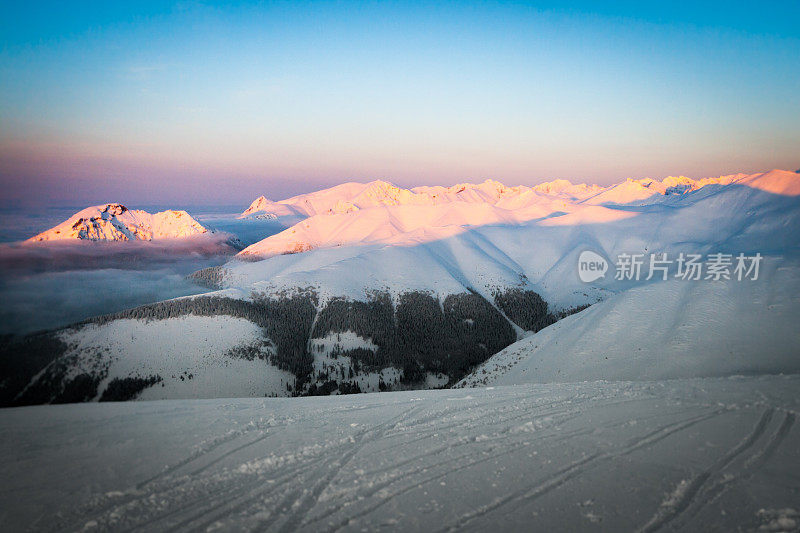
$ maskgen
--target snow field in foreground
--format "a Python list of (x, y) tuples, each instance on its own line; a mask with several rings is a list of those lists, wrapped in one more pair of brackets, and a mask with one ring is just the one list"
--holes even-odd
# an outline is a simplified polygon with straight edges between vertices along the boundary
[(761, 377), (640, 382), (596, 382), (513, 386), (483, 389), (414, 391), (324, 398), (187, 400), (29, 407), (0, 410), (0, 474), (6, 483), (0, 498), (3, 526), (13, 531), (30, 527), (40, 530), (197, 530), (352, 531), (386, 529), (408, 531), (496, 530), (539, 531), (778, 530), (797, 531), (800, 494), (800, 433), (796, 421), (800, 398), (800, 376)]

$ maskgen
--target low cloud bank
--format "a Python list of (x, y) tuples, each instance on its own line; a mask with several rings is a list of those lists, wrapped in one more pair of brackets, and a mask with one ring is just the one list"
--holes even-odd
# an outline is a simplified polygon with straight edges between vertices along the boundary
[(236, 252), (227, 242), (231, 235), (215, 234), (167, 241), (104, 243), (83, 242), (34, 244), (0, 244), (0, 334), (21, 334), (64, 326), (89, 317), (113, 312), (165, 299), (209, 291), (185, 279), (188, 274), (205, 267), (222, 264)]
[(217, 257), (234, 255), (237, 250), (229, 244), (231, 234), (220, 233), (209, 235), (202, 235), (178, 239), (150, 241), (100, 242), (81, 241), (34, 243), (20, 243), (0, 244), (0, 271), (7, 275), (28, 275), (34, 273), (75, 270), (86, 270), (108, 268), (132, 270), (157, 268), (161, 265), (194, 260), (205, 260)]

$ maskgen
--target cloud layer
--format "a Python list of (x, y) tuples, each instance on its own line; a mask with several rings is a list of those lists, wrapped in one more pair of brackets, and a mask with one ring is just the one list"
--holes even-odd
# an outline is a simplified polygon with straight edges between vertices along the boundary
[(96, 315), (109, 313), (155, 301), (208, 291), (184, 279), (186, 275), (201, 268), (222, 263), (235, 251), (226, 244), (227, 235), (214, 235), (213, 238), (184, 239), (174, 241), (115, 243), (79, 243), (38, 245), (0, 244), (0, 334), (20, 334), (63, 326)]

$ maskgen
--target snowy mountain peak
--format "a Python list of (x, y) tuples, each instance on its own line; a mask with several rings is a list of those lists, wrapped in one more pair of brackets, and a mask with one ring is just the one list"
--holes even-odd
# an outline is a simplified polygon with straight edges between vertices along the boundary
[(260, 217), (274, 218), (280, 216), (293, 215), (298, 213), (295, 210), (281, 202), (275, 202), (262, 195), (252, 202), (250, 206), (239, 216), (239, 218)]
[(209, 232), (185, 211), (169, 210), (153, 214), (140, 210), (131, 210), (119, 203), (111, 203), (87, 208), (77, 213), (62, 223), (26, 241), (31, 242), (75, 240), (102, 241), (126, 241), (180, 238)]
[(391, 183), (381, 180), (377, 180), (367, 184), (363, 191), (350, 201), (353, 205), (359, 208), (389, 205), (397, 205), (411, 203), (414, 201), (415, 194), (409, 190), (398, 187)]
[(481, 185), (487, 188), (490, 188), (497, 191), (498, 193), (502, 193), (508, 189), (504, 184), (498, 181), (494, 180), (490, 178), (486, 178)]
[(557, 179), (552, 181), (539, 184), (533, 187), (533, 191), (534, 190), (547, 193), (551, 193), (558, 192), (565, 189), (573, 186), (570, 180), (562, 179)]
[(384, 190), (399, 189), (397, 186), (390, 182), (381, 179), (377, 179), (367, 183), (367, 189)]
[(800, 195), (800, 174), (793, 172), (777, 169), (771, 171), (744, 177), (736, 182), (737, 183), (768, 192), (776, 194), (791, 196), (796, 196)]
[(255, 201), (251, 203), (250, 208), (251, 209), (260, 207), (264, 205), (268, 205), (274, 203), (263, 195), (258, 197)]
[(241, 217), (245, 217), (255, 213), (265, 211), (274, 203), (262, 195), (252, 202), (248, 208), (242, 213)]
[(366, 195), (377, 199), (378, 198), (392, 197), (406, 190), (393, 184), (393, 183), (382, 180), (374, 180), (374, 181), (367, 183), (365, 188), (361, 195)]

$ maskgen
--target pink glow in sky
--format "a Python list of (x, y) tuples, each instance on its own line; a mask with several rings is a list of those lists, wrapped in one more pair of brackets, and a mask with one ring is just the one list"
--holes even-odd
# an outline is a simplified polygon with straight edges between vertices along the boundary
[(4, 28), (0, 59), (0, 205), (32, 203), (87, 205), (110, 201), (146, 204), (245, 204), (261, 193), (276, 199), (346, 181), (388, 180), (402, 186), (496, 179), (508, 184), (533, 184), (557, 178), (606, 184), (628, 177), (705, 176), (800, 167), (800, 39), (781, 3), (756, 14), (715, 9), (666, 12), (599, 12), (589, 3), (581, 11), (555, 5), (548, 9), (484, 4), (417, 7), (405, 5), (245, 4), (220, 8), (153, 2), (132, 13), (122, 8), (65, 12), (46, 24), (22, 6), (5, 6), (3, 20), (29, 21)]

